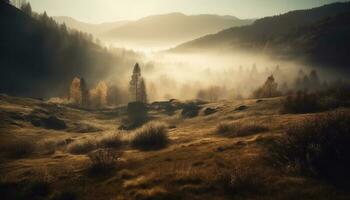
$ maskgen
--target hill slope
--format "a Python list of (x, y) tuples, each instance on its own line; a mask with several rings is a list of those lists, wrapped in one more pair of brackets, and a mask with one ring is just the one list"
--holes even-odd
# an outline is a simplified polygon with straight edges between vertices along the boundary
[(143, 18), (137, 21), (132, 22), (103, 34), (102, 37), (116, 41), (126, 41), (124, 40), (148, 43), (161, 43), (174, 44), (186, 41), (208, 34), (217, 32), (226, 28), (251, 24), (254, 20), (243, 20), (230, 16), (204, 15), (196, 15), (188, 16), (181, 13), (169, 13), (171, 14), (156, 15)]
[[(273, 166), (266, 159), (266, 147), (273, 141), (278, 140), (288, 125), (305, 121), (306, 116), (319, 114), (298, 115), (294, 114), (283, 115), (279, 114), (281, 98), (265, 99), (259, 103), (254, 100), (225, 101), (202, 104), (202, 108), (199, 116), (189, 119), (181, 117), (181, 110), (177, 110), (171, 117), (162, 110), (152, 110), (150, 120), (168, 123), (172, 127), (167, 131), (171, 142), (165, 148), (151, 151), (140, 150), (128, 145), (135, 131), (120, 132), (116, 131), (116, 126), (121, 124), (125, 116), (114, 109), (102, 110), (91, 112), (31, 99), (17, 98), (0, 95), (0, 146), (5, 147), (13, 145), (15, 150), (21, 148), (15, 144), (27, 144), (24, 149), (30, 144), (36, 146), (36, 151), (23, 155), (19, 158), (7, 156), (10, 148), (0, 148), (0, 157), (2, 161), (0, 175), (5, 178), (0, 180), (0, 191), (3, 199), (34, 199), (39, 196), (44, 199), (62, 199), (63, 194), (75, 196), (85, 200), (124, 199), (136, 200), (143, 199), (213, 199), (218, 200), (241, 199), (331, 199), (349, 199), (349, 190), (342, 190), (312, 177), (298, 175), (293, 172), (289, 173)], [(114, 168), (98, 173), (89, 172), (91, 162), (88, 155), (96, 148), (104, 149), (100, 146), (89, 147), (85, 144), (94, 144), (107, 138), (113, 139), (112, 135), (123, 137), (123, 145), (115, 150), (123, 153)], [(248, 133), (238, 137), (216, 133), (217, 127), (220, 123), (253, 124), (265, 127), (264, 131)], [(40, 126), (30, 121), (36, 119), (42, 120), (53, 115), (66, 123), (66, 129), (54, 130), (47, 127)], [(71, 147), (80, 143), (85, 152), (77, 153), (70, 151)], [(215, 108), (217, 112), (208, 116), (201, 112), (206, 108)], [(37, 193), (37, 188), (51, 188), (47, 192)], [(243, 105), (247, 106), (246, 110), (237, 111), (236, 108)], [(35, 180), (45, 187), (34, 187)], [(239, 180), (230, 184), (236, 176)]]
[(345, 66), (350, 63), (344, 56), (349, 47), (350, 35), (350, 23), (349, 19), (350, 7), (350, 3), (335, 3), (316, 8), (305, 10), (293, 11), (279, 16), (269, 17), (257, 20), (253, 25), (227, 29), (216, 34), (206, 36), (190, 42), (180, 45), (172, 50), (176, 52), (193, 51), (203, 51), (203, 49), (212, 50), (219, 49), (227, 51), (236, 50), (246, 50), (261, 53), (271, 53), (281, 57), (298, 58), (304, 58), (316, 64), (338, 65)]

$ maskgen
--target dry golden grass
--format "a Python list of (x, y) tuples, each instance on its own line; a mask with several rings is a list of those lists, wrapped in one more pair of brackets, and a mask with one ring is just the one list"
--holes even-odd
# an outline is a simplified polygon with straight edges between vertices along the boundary
[(82, 140), (77, 140), (71, 143), (67, 146), (67, 150), (69, 153), (76, 154), (85, 154), (90, 152), (96, 149), (97, 147), (96, 142), (94, 140), (90, 139), (80, 139)]
[(220, 123), (216, 128), (216, 132), (219, 134), (227, 136), (238, 137), (242, 137), (247, 136), (258, 133), (264, 132), (268, 130), (268, 128), (264, 126), (254, 123), (230, 122), (222, 122), (224, 123)]
[[(55, 109), (67, 123), (67, 130), (57, 131), (34, 127), (26, 121), (16, 121), (16, 125), (9, 125), (2, 127), (0, 145), (4, 144), (14, 138), (29, 138), (33, 141), (39, 141), (34, 153), (15, 159), (1, 158), (1, 178), (6, 175), (7, 179), (0, 178), (0, 188), (7, 187), (11, 198), (2, 195), (2, 199), (20, 199), (15, 194), (23, 194), (27, 191), (34, 191), (29, 189), (30, 183), (22, 180), (30, 180), (39, 175), (33, 174), (36, 168), (43, 166), (48, 168), (50, 178), (46, 182), (49, 189), (47, 195), (38, 199), (82, 199), (93, 200), (116, 199), (120, 200), (147, 199), (164, 199), (168, 200), (181, 199), (216, 199), (220, 200), (237, 199), (325, 199), (349, 199), (349, 193), (345, 192), (318, 179), (287, 173), (270, 165), (263, 159), (266, 155), (266, 146), (278, 137), (289, 123), (303, 121), (305, 115), (280, 115), (279, 110), (281, 103), (280, 98), (275, 98), (256, 103), (256, 100), (211, 102), (202, 106), (220, 108), (213, 118), (200, 115), (190, 119), (181, 117), (180, 109), (172, 116), (156, 111), (149, 112), (150, 120), (167, 122), (171, 125), (177, 125), (174, 129), (167, 130), (167, 126), (160, 128), (149, 128), (115, 133), (123, 115), (116, 114), (114, 109), (93, 112), (61, 107)], [(115, 164), (115, 159), (102, 159), (106, 156), (97, 156), (97, 163), (113, 163), (114, 168), (106, 168), (109, 173), (92, 176), (88, 173), (92, 163), (88, 155), (97, 149), (104, 150), (111, 149), (123, 152), (123, 156)], [(171, 146), (160, 151), (139, 151), (140, 148), (132, 145), (133, 140), (139, 132), (148, 133), (157, 133), (155, 138), (171, 139)], [(25, 115), (31, 113), (31, 107), (46, 107), (46, 103), (34, 101), (30, 104), (17, 98), (16, 103), (9, 100), (4, 108), (0, 103), (1, 115), (13, 112), (21, 112)], [(221, 121), (234, 121), (240, 125), (227, 125), (229, 131), (223, 136), (238, 136), (236, 137), (218, 137), (218, 133), (212, 133)], [(73, 132), (75, 125), (88, 122), (101, 130), (97, 132)], [(141, 142), (145, 146), (154, 148), (154, 143), (149, 141), (152, 136)], [(249, 108), (240, 112), (234, 109), (243, 103)], [(268, 128), (262, 132), (261, 127), (251, 126), (251, 122), (255, 122), (259, 126), (265, 127), (268, 123)], [(40, 191), (45, 191), (45, 184), (38, 184), (33, 188), (44, 188)], [(58, 138), (70, 138), (62, 144)], [(263, 141), (257, 138), (269, 138)], [(47, 154), (55, 150), (54, 155)], [(35, 197), (26, 196), (31, 200)], [(242, 137), (256, 134), (251, 137)], [(166, 138), (162, 133), (166, 132)], [(119, 146), (121, 140), (123, 146)], [(26, 110), (21, 111), (26, 106)]]

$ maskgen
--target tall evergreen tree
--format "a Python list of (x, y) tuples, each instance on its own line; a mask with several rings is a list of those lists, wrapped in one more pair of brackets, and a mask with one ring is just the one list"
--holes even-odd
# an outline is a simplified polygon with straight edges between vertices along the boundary
[(141, 78), (141, 70), (138, 63), (136, 63), (134, 67), (132, 77), (131, 75), (131, 80), (129, 84), (130, 100), (133, 101), (138, 101), (139, 97), (139, 86)]
[(32, 10), (31, 6), (29, 2), (24, 2), (21, 6), (20, 4), (20, 9), (25, 13), (31, 16), (32, 14)]

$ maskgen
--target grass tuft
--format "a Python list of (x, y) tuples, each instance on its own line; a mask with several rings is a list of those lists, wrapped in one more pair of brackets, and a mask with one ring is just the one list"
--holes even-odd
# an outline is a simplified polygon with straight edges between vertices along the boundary
[(90, 152), (96, 149), (96, 143), (90, 139), (91, 140), (84, 139), (86, 140), (78, 140), (71, 143), (67, 146), (67, 150), (69, 153), (76, 154), (85, 154)]
[(139, 149), (146, 150), (150, 150), (159, 149), (165, 147), (168, 143), (169, 142), (168, 135), (168, 129), (166, 124), (155, 122), (144, 125), (141, 129), (136, 130), (134, 138), (132, 138), (131, 143), (132, 146)]

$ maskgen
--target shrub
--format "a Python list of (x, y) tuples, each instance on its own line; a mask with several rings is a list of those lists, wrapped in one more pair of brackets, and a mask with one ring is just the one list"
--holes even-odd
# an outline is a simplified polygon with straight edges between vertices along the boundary
[(274, 163), (300, 173), (307, 175), (318, 176), (335, 183), (341, 183), (350, 178), (350, 156), (350, 114), (343, 112), (335, 112), (331, 113), (315, 116), (297, 124), (292, 125), (287, 128), (282, 138), (274, 142), (269, 148), (270, 155)]
[(166, 124), (158, 123), (151, 123), (144, 126), (135, 132), (135, 135), (131, 142), (131, 144), (133, 147), (145, 150), (150, 149), (159, 149), (167, 145), (168, 141), (168, 130)]
[(89, 153), (89, 157), (91, 162), (90, 170), (94, 172), (104, 172), (104, 171), (112, 169), (116, 167), (118, 159), (121, 157), (122, 153), (120, 152), (116, 152), (115, 150), (111, 149), (100, 149), (93, 152)]
[(20, 139), (7, 143), (8, 144), (4, 145), (3, 150), (10, 158), (21, 158), (27, 156), (28, 156), (34, 152), (36, 148), (36, 144), (31, 141)]
[(265, 127), (257, 124), (251, 123), (241, 123), (235, 122), (237, 123), (221, 123), (217, 126), (216, 131), (216, 132), (220, 134), (225, 135), (236, 137), (241, 137), (246, 136), (257, 133), (263, 132), (269, 130)]
[(98, 146), (104, 148), (119, 148), (121, 147), (123, 143), (120, 136), (117, 134), (107, 134), (109, 135), (105, 135), (98, 139)]
[(89, 152), (95, 149), (96, 149), (96, 143), (91, 140), (80, 140), (78, 141), (74, 141), (74, 142), (69, 144), (67, 147), (68, 152), (74, 154), (84, 154)]

